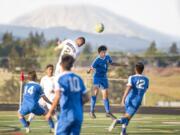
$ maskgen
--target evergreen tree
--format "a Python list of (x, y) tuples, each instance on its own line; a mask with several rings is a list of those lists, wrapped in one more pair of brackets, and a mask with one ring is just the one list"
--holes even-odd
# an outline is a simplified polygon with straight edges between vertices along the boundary
[(149, 47), (145, 53), (146, 56), (151, 56), (156, 55), (158, 50), (157, 50), (155, 41), (151, 42)]
[(13, 42), (13, 37), (12, 33), (9, 33), (7, 32), (3, 35), (2, 40), (2, 44), (5, 45), (9, 44)]
[(90, 43), (86, 43), (88, 44), (85, 44), (85, 46), (82, 52), (83, 54), (87, 55), (92, 53), (92, 48)]
[(172, 44), (169, 49), (169, 53), (172, 54), (178, 54), (178, 48), (176, 43), (175, 42), (173, 43)]

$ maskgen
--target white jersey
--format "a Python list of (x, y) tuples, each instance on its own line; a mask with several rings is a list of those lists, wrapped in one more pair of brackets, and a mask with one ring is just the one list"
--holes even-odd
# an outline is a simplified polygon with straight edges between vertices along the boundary
[(50, 77), (46, 75), (47, 76), (42, 77), (40, 84), (47, 98), (52, 102), (55, 96), (54, 89), (54, 81), (55, 77), (53, 76)]
[(62, 48), (62, 50), (59, 57), (56, 67), (55, 71), (55, 75), (59, 74), (60, 72), (60, 65), (62, 57), (64, 54), (68, 54), (74, 57), (75, 60), (79, 55), (80, 53), (80, 49), (79, 48), (74, 41), (68, 39), (64, 41), (59, 45), (59, 48)]

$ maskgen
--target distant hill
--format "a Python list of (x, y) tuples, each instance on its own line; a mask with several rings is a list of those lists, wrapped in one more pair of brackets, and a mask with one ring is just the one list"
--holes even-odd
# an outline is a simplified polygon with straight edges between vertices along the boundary
[(87, 41), (88, 42), (92, 44), (93, 49), (98, 48), (96, 47), (102, 44), (106, 44), (111, 50), (116, 51), (140, 51), (146, 49), (149, 43), (149, 42), (144, 40), (133, 37), (129, 37), (129, 38), (121, 36), (117, 34), (93, 34), (79, 31), (75, 31), (67, 29), (68, 28), (60, 27), (44, 29), (29, 27), (16, 26), (4, 25), (0, 25), (0, 33), (11, 32), (12, 32), (15, 37), (20, 38), (24, 38), (28, 36), (29, 32), (39, 32), (39, 33), (43, 32), (47, 40), (48, 39), (53, 39), (57, 37), (61, 38), (62, 39), (69, 38), (74, 39), (79, 36), (82, 36), (86, 37)]
[[(74, 38), (78, 36), (85, 36), (89, 42), (93, 44), (94, 48), (101, 44), (107, 44), (110, 48), (112, 50), (134, 51), (138, 51), (146, 49), (151, 41), (154, 40), (158, 43), (158, 47), (163, 48), (167, 48), (172, 42), (177, 40), (178, 38), (167, 35), (161, 33), (138, 24), (126, 18), (117, 15), (103, 8), (98, 7), (94, 6), (84, 5), (58, 5), (54, 6), (50, 6), (39, 9), (32, 12), (24, 15), (12, 21), (10, 25), (0, 25), (0, 32), (11, 31), (13, 32), (15, 36), (20, 37), (26, 37), (30, 31), (44, 32), (47, 39), (50, 39), (58, 37), (63, 39), (66, 38)], [(105, 26), (105, 31), (100, 34), (95, 33), (94, 27), (97, 22), (102, 22)]]

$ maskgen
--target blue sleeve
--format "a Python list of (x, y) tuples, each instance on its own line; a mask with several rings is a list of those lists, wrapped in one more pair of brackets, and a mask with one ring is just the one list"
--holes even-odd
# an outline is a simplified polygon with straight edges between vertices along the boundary
[(111, 65), (112, 63), (113, 62), (111, 57), (108, 55), (107, 56), (108, 61)]
[(93, 62), (91, 66), (91, 67), (96, 68), (97, 68), (98, 59), (96, 58)]
[(69, 87), (66, 85), (70, 84), (66, 81), (66, 78), (60, 78), (58, 81), (59, 86), (58, 84), (59, 88), (59, 89), (61, 92), (65, 92), (65, 89), (63, 88)]

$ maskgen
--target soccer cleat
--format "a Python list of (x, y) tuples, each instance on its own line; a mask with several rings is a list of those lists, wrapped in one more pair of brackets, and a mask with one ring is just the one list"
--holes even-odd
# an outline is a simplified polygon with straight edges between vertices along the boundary
[(110, 125), (108, 130), (110, 133), (113, 129), (114, 128), (115, 128), (118, 122), (118, 120), (116, 119), (114, 120), (113, 121), (111, 125)]
[(94, 112), (90, 112), (89, 114), (92, 119), (95, 119), (96, 117), (95, 113)]
[(30, 133), (30, 128), (28, 127), (24, 128), (26, 129), (26, 133)]
[(106, 117), (109, 117), (113, 120), (118, 119), (110, 112), (108, 113), (106, 113)]
[(27, 121), (27, 127), (24, 129), (26, 129), (26, 133), (30, 133), (30, 127), (29, 129), (30, 123), (31, 122)]

